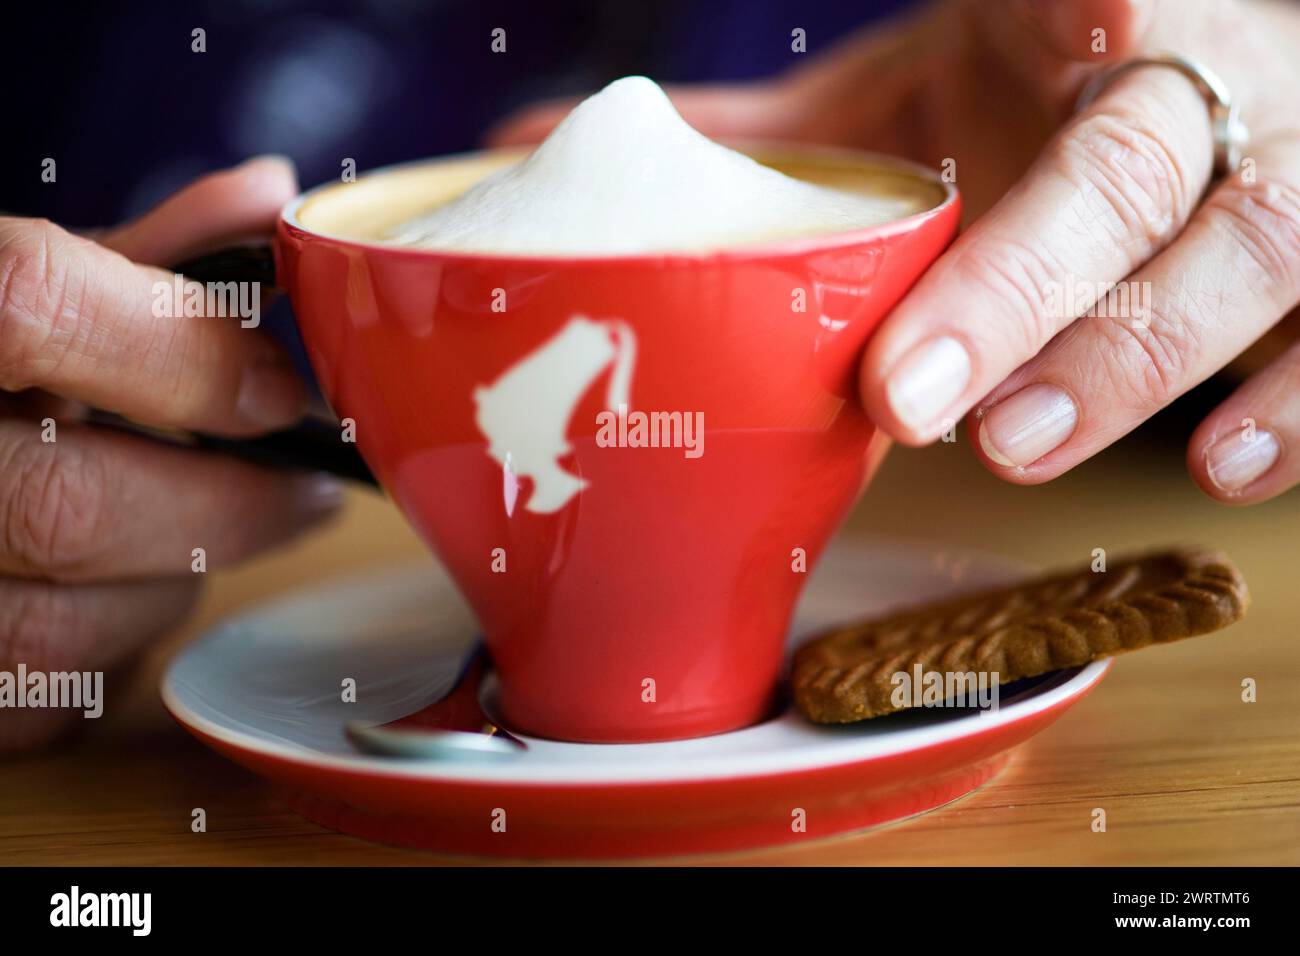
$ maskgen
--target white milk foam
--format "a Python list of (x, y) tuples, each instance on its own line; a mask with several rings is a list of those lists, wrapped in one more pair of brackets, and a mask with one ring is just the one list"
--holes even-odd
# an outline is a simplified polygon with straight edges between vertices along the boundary
[(509, 254), (607, 255), (702, 250), (809, 235), (840, 232), (897, 219), (919, 211), (915, 199), (850, 194), (796, 180), (708, 139), (684, 122), (659, 86), (643, 76), (621, 78), (579, 104), (525, 160), (484, 178), (460, 197), (425, 215), (391, 228), (385, 239), (430, 249)]

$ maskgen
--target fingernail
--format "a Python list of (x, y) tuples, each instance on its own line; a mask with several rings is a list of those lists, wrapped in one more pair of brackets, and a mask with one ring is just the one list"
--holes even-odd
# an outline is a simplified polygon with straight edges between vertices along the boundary
[(344, 501), (344, 489), (341, 481), (328, 472), (316, 472), (301, 476), (298, 480), (296, 503), (300, 514), (305, 518), (315, 518), (337, 509)]
[(290, 157), (279, 154), (265, 154), (248, 159), (235, 168), (239, 176), (243, 179), (246, 189), (252, 189), (264, 194), (278, 204), (297, 192), (299, 187), (296, 166)]
[(1221, 490), (1230, 492), (1242, 489), (1266, 473), (1276, 462), (1280, 455), (1280, 444), (1272, 433), (1266, 430), (1238, 431), (1234, 430), (1220, 438), (1205, 450), (1207, 473), (1214, 485)]
[(918, 433), (928, 433), (936, 423), (936, 419), (954, 403), (965, 390), (970, 378), (971, 364), (969, 356), (961, 343), (951, 337), (940, 337), (914, 349), (893, 370), (886, 383), (886, 398), (893, 413), (902, 423)]
[(245, 168), (260, 165), (264, 165), (282, 168), (286, 170), (292, 175), (296, 177), (296, 165), (293, 159), (286, 154), (274, 153), (267, 153), (252, 157), (239, 164), (238, 168)]
[(1031, 464), (1060, 446), (1071, 436), (1077, 424), (1078, 412), (1074, 402), (1065, 391), (1053, 385), (1038, 383), (1026, 387), (996, 405), (985, 414), (980, 424), (978, 435), (983, 452), (998, 465), (1022, 467)]
[(235, 413), (249, 424), (265, 428), (283, 427), (296, 422), (305, 410), (306, 397), (304, 388), (288, 363), (271, 361), (250, 363), (245, 368), (237, 396)]

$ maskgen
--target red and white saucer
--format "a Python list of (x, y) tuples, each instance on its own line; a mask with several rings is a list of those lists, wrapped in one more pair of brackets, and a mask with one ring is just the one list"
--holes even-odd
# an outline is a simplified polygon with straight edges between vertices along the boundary
[[(184, 648), (171, 663), (160, 688), (167, 708), (186, 729), (223, 755), (286, 787), (293, 809), (324, 826), (373, 840), (454, 853), (522, 858), (588, 859), (688, 854), (790, 844), (866, 828), (939, 807), (982, 785), (1006, 763), (1011, 749), (1043, 729), (1096, 685), (1110, 666), (1104, 661), (1003, 687), (999, 709), (981, 714), (940, 708), (908, 712), (845, 727), (815, 727), (790, 706), (763, 724), (713, 737), (653, 744), (576, 744), (524, 737), (529, 749), (515, 760), (494, 763), (415, 761), (362, 755), (343, 736), (346, 720), (384, 722), (419, 709), (446, 691), (476, 637), (475, 623), (444, 572), (433, 563), (340, 579), (244, 613)], [(831, 547), (809, 584), (792, 630), (792, 644), (829, 625), (885, 609), (1015, 579), (1026, 570), (987, 556), (968, 555), (959, 584), (932, 547), (892, 540)], [(356, 680), (356, 702), (343, 703), (343, 679)], [(491, 682), (484, 686), (484, 705), (492, 712)]]

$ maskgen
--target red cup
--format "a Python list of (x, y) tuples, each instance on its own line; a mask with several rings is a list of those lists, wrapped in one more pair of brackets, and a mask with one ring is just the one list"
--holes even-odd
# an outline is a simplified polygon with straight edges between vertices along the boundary
[(781, 169), (840, 185), (869, 180), (925, 197), (926, 211), (882, 226), (704, 254), (643, 254), (597, 258), (449, 253), (398, 247), (341, 235), (373, 235), (395, 195), (431, 203), (458, 191), (513, 154), (480, 154), (400, 167), (308, 192), (285, 209), (279, 225), (278, 264), (318, 379), (340, 418), (354, 421), (356, 444), (378, 478), (451, 573), (477, 615), (498, 673), (500, 712), (507, 725), (530, 734), (574, 741), (641, 742), (709, 735), (762, 720), (774, 703), (792, 608), (822, 549), (877, 467), (888, 445), (856, 401), (856, 367), (868, 334), (952, 239), (960, 220), (957, 192), (930, 172), (899, 161), (855, 153), (785, 149), (757, 155)]

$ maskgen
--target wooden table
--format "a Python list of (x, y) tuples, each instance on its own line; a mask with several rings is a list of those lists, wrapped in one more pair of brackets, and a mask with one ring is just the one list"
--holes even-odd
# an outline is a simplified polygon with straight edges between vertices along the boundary
[[(1158, 420), (1144, 429), (1144, 440), (1120, 444), (1057, 482), (1029, 489), (1002, 484), (978, 467), (964, 441), (919, 451), (895, 450), (843, 533), (904, 535), (935, 542), (936, 555), (978, 548), (1043, 565), (1083, 563), (1097, 546), (1112, 554), (1171, 542), (1200, 541), (1226, 548), (1242, 567), (1255, 598), (1248, 618), (1225, 633), (1126, 656), (1088, 699), (1016, 753), (1008, 769), (979, 791), (935, 813), (863, 834), (707, 861), (763, 864), (1300, 864), (1300, 494), (1248, 509), (1227, 509), (1202, 496), (1184, 473), (1180, 443), (1187, 430)], [(162, 709), (156, 689), (162, 665), (178, 644), (234, 609), (331, 574), (421, 554), (421, 546), (386, 500), (359, 491), (336, 526), (288, 550), (215, 578), (190, 629), (151, 654), (111, 694), (108, 712), (80, 737), (57, 750), (0, 764), (0, 864), (424, 864), (460, 861), (370, 844), (322, 829), (286, 811), (270, 785), (207, 750), (182, 731)], [(189, 832), (193, 807), (207, 809), (208, 833)], [(1249, 676), (1258, 682), (1258, 702), (1243, 703), (1240, 685)], [(1091, 832), (1092, 810), (1106, 809), (1107, 832)]]

